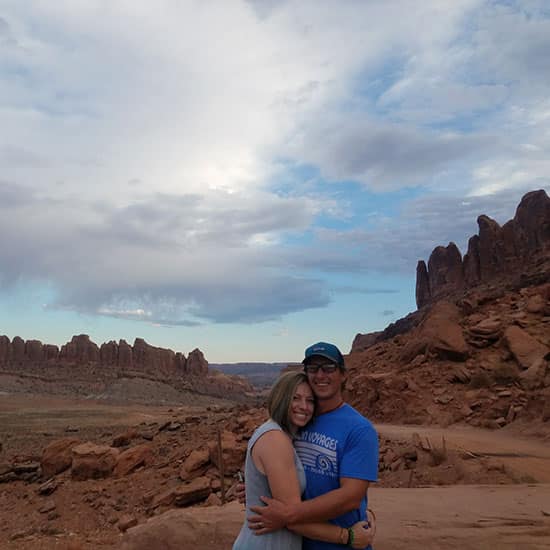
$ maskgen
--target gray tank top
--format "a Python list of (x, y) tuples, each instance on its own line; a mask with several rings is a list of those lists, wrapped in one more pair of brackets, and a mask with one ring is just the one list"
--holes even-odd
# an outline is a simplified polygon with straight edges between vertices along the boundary
[[(248, 443), (245, 464), (246, 504), (246, 517), (254, 515), (250, 510), (250, 506), (263, 506), (260, 496), (272, 496), (266, 476), (257, 469), (251, 457), (251, 451), (254, 445), (261, 435), (272, 430), (283, 430), (275, 421), (269, 420), (260, 426), (254, 433)], [(289, 531), (285, 528), (266, 535), (255, 535), (248, 527), (246, 520), (233, 546), (233, 550), (302, 550), (302, 537)], [(294, 450), (294, 457), (301, 493), (305, 491), (306, 481), (305, 474), (300, 460)]]

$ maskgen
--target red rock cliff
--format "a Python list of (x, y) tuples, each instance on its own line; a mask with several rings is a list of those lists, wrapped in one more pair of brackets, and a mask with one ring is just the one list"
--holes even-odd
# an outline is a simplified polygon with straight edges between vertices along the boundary
[(496, 221), (484, 215), (478, 217), (479, 234), (472, 236), (469, 240), (467, 253), (462, 257), (455, 243), (449, 243), (448, 247), (439, 246), (434, 249), (426, 265), (422, 260), (417, 263), (416, 300), (418, 309), (439, 299), (482, 284), (525, 276), (528, 269), (546, 261), (550, 255), (550, 199), (544, 190), (528, 192), (518, 205), (514, 218), (501, 227)]
[(132, 370), (170, 376), (186, 374), (203, 375), (208, 374), (208, 363), (200, 350), (196, 349), (190, 355), (188, 361), (182, 353), (149, 345), (142, 338), (136, 338), (133, 347), (123, 340), (118, 342), (112, 341), (103, 344), (99, 347), (91, 340), (87, 334), (73, 336), (70, 342), (62, 346), (60, 350), (55, 345), (43, 344), (37, 340), (24, 340), (17, 336), (11, 341), (6, 335), (0, 335), (0, 367), (23, 367), (27, 365), (101, 365), (107, 367), (114, 367), (126, 370)]

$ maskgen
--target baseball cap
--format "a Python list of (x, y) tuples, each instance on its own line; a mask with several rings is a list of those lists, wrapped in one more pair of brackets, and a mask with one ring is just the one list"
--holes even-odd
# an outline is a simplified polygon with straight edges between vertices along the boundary
[(333, 362), (342, 369), (345, 370), (344, 359), (339, 349), (335, 345), (324, 342), (319, 342), (308, 347), (305, 351), (305, 356), (302, 362), (305, 365), (312, 356), (321, 356), (326, 358)]

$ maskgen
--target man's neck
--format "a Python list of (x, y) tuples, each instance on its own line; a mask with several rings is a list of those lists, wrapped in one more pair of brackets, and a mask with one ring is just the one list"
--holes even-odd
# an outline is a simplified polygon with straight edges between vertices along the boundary
[(331, 411), (339, 408), (344, 402), (342, 395), (340, 394), (326, 400), (317, 400), (317, 409), (316, 414), (324, 414)]

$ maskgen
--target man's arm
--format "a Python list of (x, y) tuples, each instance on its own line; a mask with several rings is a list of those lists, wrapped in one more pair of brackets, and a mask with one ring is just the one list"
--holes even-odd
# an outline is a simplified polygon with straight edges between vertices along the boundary
[(340, 478), (340, 487), (327, 493), (306, 501), (286, 503), (267, 497), (260, 497), (266, 506), (250, 507), (256, 515), (249, 518), (248, 522), (251, 529), (257, 529), (258, 523), (263, 525), (264, 532), (270, 532), (292, 524), (329, 520), (360, 507), (361, 501), (367, 492), (369, 481), (353, 478)]

